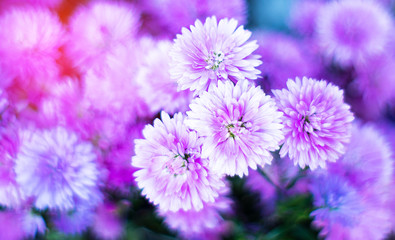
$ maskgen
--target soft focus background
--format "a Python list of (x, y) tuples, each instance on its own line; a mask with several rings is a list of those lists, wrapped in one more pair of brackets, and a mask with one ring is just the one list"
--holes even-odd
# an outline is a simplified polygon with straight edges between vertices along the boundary
[[(114, 1), (40, 0), (0, 0), (0, 94), (2, 151), (3, 161), (0, 165), (0, 239), (165, 239), (301, 239), (305, 240), (322, 238), (333, 239), (394, 239), (395, 214), (393, 157), (392, 153), (395, 149), (395, 55), (394, 4), (391, 0), (371, 0), (379, 10), (348, 25), (356, 28), (343, 32), (344, 42), (333, 36), (319, 17), (325, 16), (330, 20), (329, 0), (148, 0)], [(163, 109), (170, 114), (185, 111), (192, 96), (187, 92), (178, 93), (168, 74), (169, 51), (177, 34), (181, 33), (181, 27), (188, 27), (198, 18), (203, 21), (212, 15), (235, 18), (249, 30), (259, 46), (255, 53), (262, 55), (261, 76), (256, 82), (271, 96), (271, 90), (285, 88), (287, 79), (304, 76), (326, 80), (340, 87), (359, 124), (352, 141), (353, 150), (347, 152), (341, 163), (330, 167), (331, 174), (301, 169), (275, 151), (272, 165), (257, 171), (250, 171), (249, 177), (227, 177), (229, 189), (223, 209), (215, 211), (214, 226), (195, 235), (187, 233), (194, 223), (180, 223), (170, 217), (166, 222), (163, 215), (142, 196), (134, 181), (131, 159), (134, 153), (133, 140), (141, 137), (142, 128), (153, 121)], [(53, 166), (39, 173), (30, 171), (36, 168), (46, 168), (50, 163), (34, 160), (35, 150), (47, 145), (56, 152), (69, 156), (46, 138), (36, 138), (31, 146), (19, 141), (19, 136), (37, 131), (45, 132), (45, 136), (54, 136), (58, 142), (81, 147), (81, 155), (86, 161), (85, 165)], [(47, 201), (56, 187), (51, 188), (53, 179), (46, 177), (62, 171), (62, 180), (53, 184), (65, 190), (59, 194), (56, 203)], [(77, 183), (73, 185), (64, 180), (73, 178), (67, 169), (82, 169)], [(69, 192), (76, 192), (89, 198), (67, 198)], [(378, 21), (378, 26), (368, 24), (370, 18)], [(362, 38), (372, 42), (359, 45)], [(327, 228), (331, 221), (339, 224)], [(351, 183), (345, 186), (345, 179)]]

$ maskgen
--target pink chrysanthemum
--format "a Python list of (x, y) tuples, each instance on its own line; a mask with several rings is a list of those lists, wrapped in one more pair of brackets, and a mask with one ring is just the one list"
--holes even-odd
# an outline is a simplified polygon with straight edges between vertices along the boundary
[(192, 209), (185, 211), (181, 209), (176, 212), (166, 211), (168, 212), (160, 211), (159, 210), (159, 214), (165, 219), (165, 223), (169, 225), (170, 228), (175, 230), (179, 232), (181, 236), (185, 237), (187, 239), (200, 239), (197, 237), (209, 232), (216, 232), (218, 237), (226, 231), (226, 223), (220, 214), (226, 214), (231, 212), (231, 207), (232, 201), (227, 197), (225, 196), (229, 194), (229, 189), (226, 187), (221, 189), (220, 194), (213, 203), (205, 203), (202, 210), (198, 211)]
[(89, 202), (93, 204), (99, 201), (101, 197), (97, 186), (99, 177), (99, 173), (96, 162), (96, 155), (91, 144), (80, 141), (77, 135), (61, 127), (58, 127), (53, 129), (40, 131), (26, 131), (22, 136), (21, 146), (15, 161), (15, 165), (16, 179), (26, 196), (33, 197), (35, 206), (40, 209), (51, 208), (51, 209), (68, 210), (73, 208), (77, 202)]
[(150, 33), (157, 34), (175, 36), (181, 29), (183, 27), (193, 24), (196, 19), (203, 21), (208, 17), (216, 16), (220, 19), (225, 18), (234, 18), (242, 24), (246, 23), (246, 18), (247, 8), (245, 0), (230, 0), (224, 5), (222, 0), (153, 0), (151, 1), (143, 1), (144, 8), (145, 10), (151, 18), (145, 27), (152, 28)]
[(279, 155), (283, 157), (288, 153), (290, 159), (303, 168), (307, 165), (312, 169), (316, 169), (319, 166), (324, 168), (327, 161), (335, 162), (345, 151), (345, 145), (350, 141), (351, 133), (351, 123), (354, 118), (349, 106), (343, 102), (343, 91), (337, 87), (323, 80), (319, 81), (304, 77), (301, 81), (298, 77), (294, 80), (289, 79), (287, 83), (288, 89), (277, 90), (273, 90), (279, 108), (284, 114), (283, 118), (285, 139)]
[(173, 48), (169, 55), (172, 57), (171, 77), (178, 80), (179, 89), (183, 90), (188, 89), (198, 94), (208, 89), (211, 84), (215, 84), (220, 80), (224, 80), (229, 79), (235, 82), (246, 79), (251, 80), (256, 80), (260, 71), (255, 68), (261, 64), (259, 56), (251, 54), (258, 48), (256, 41), (251, 41), (247, 42), (251, 35), (250, 31), (244, 30), (243, 26), (237, 27), (238, 23), (235, 19), (221, 19), (218, 24), (216, 17), (211, 17), (206, 19), (204, 26), (200, 20), (196, 20), (195, 25), (191, 25), (191, 31), (183, 27), (181, 35), (177, 35)]
[(192, 95), (189, 90), (177, 91), (177, 81), (170, 77), (169, 68), (170, 57), (169, 57), (168, 53), (172, 46), (170, 41), (163, 40), (154, 44), (150, 50), (144, 54), (144, 60), (137, 73), (136, 80), (139, 86), (139, 94), (145, 101), (150, 111), (153, 115), (163, 110), (173, 115), (175, 112), (187, 110), (188, 105), (192, 98)]
[(114, 48), (124, 45), (133, 40), (139, 27), (139, 21), (140, 15), (136, 9), (131, 5), (126, 3), (106, 1), (93, 1), (86, 7), (82, 7), (71, 17), (70, 24), (70, 41), (68, 41), (66, 50), (68, 54), (77, 66), (83, 70), (96, 65), (99, 63), (99, 68), (102, 67), (102, 63), (110, 55), (114, 52)]
[(144, 139), (139, 139), (135, 140), (135, 151), (136, 155), (132, 158), (132, 165), (140, 169), (135, 172), (136, 181), (139, 187), (143, 189), (142, 194), (164, 211), (178, 211), (180, 208), (186, 211), (191, 209), (200, 210), (206, 202), (213, 202), (218, 195), (219, 190), (224, 184), (220, 176), (212, 172), (208, 165), (208, 159), (201, 156), (201, 146), (203, 141), (195, 131), (191, 131), (184, 125), (184, 116), (178, 112), (172, 120), (167, 113), (162, 112), (161, 116), (162, 120), (156, 119), (153, 126), (148, 124), (143, 131)]
[(210, 169), (220, 174), (227, 174), (232, 176), (236, 174), (240, 176), (248, 175), (248, 166), (254, 169), (272, 161), (272, 156), (270, 152), (278, 149), (280, 141), (283, 140), (281, 118), (282, 114), (278, 110), (274, 102), (271, 97), (264, 94), (260, 87), (254, 87), (247, 81), (240, 81), (235, 85), (230, 81), (218, 82), (218, 87), (213, 86), (190, 104), (191, 111), (187, 112), (189, 118), (185, 121), (189, 127), (197, 131), (199, 135), (205, 138), (203, 143), (202, 156), (210, 158)]
[(359, 0), (353, 1), (333, 1), (322, 8), (321, 14), (317, 21), (318, 38), (325, 54), (330, 58), (332, 58), (343, 66), (347, 66), (356, 62), (364, 61), (367, 57), (378, 54), (383, 52), (388, 41), (392, 28), (392, 23), (391, 18), (387, 11), (378, 4), (372, 1), (367, 1)]

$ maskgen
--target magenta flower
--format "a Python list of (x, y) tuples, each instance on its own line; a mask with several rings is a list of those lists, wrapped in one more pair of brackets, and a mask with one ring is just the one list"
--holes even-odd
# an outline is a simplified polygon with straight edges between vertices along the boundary
[(190, 104), (191, 111), (187, 112), (188, 117), (186, 122), (189, 127), (197, 131), (199, 135), (205, 138), (203, 143), (202, 156), (210, 159), (210, 169), (220, 174), (237, 175), (241, 176), (248, 175), (248, 166), (254, 169), (267, 163), (270, 164), (272, 157), (270, 151), (274, 151), (279, 148), (279, 144), (283, 139), (281, 119), (282, 114), (278, 110), (274, 102), (271, 97), (264, 94), (260, 87), (255, 87), (247, 81), (240, 81), (235, 85), (230, 81), (218, 82), (218, 87), (213, 86)]
[(136, 81), (139, 87), (138, 91), (140, 96), (146, 103), (152, 115), (154, 115), (162, 110), (170, 114), (173, 114), (179, 111), (186, 111), (192, 98), (192, 95), (189, 90), (177, 91), (177, 80), (170, 78), (169, 67), (170, 58), (168, 54), (172, 46), (171, 41), (163, 40), (152, 44), (151, 48), (146, 52), (144, 54), (143, 62), (139, 68), (136, 77)]
[(15, 165), (16, 179), (26, 196), (33, 198), (35, 207), (42, 209), (49, 208), (53, 209), (66, 210), (72, 209), (78, 202), (88, 202), (92, 204), (99, 201), (101, 197), (97, 186), (99, 177), (99, 173), (96, 162), (96, 155), (93, 151), (93, 147), (90, 144), (80, 141), (77, 135), (61, 127), (58, 127), (53, 129), (40, 131), (27, 131), (23, 133), (20, 149), (15, 161)]
[(212, 83), (215, 84), (219, 81), (229, 79), (235, 82), (246, 79), (251, 80), (256, 80), (260, 71), (255, 68), (261, 64), (259, 56), (251, 54), (258, 48), (256, 41), (246, 41), (251, 37), (251, 32), (244, 30), (243, 26), (237, 27), (238, 23), (235, 19), (221, 19), (218, 24), (216, 17), (211, 17), (206, 19), (204, 25), (200, 20), (196, 20), (195, 24), (190, 27), (191, 31), (183, 27), (181, 35), (177, 35), (173, 48), (169, 55), (172, 57), (171, 77), (177, 80), (181, 90), (189, 89), (197, 94), (207, 90)]
[(333, 59), (343, 66), (347, 66), (361, 61), (365, 61), (367, 57), (381, 53), (384, 51), (392, 30), (392, 21), (388, 12), (380, 5), (372, 1), (355, 0), (357, 1), (333, 1), (322, 8), (321, 14), (317, 20), (317, 28), (319, 41), (325, 54), (329, 59)]
[(184, 125), (184, 116), (178, 112), (171, 120), (167, 113), (162, 112), (161, 116), (162, 120), (156, 119), (153, 126), (148, 124), (144, 129), (143, 134), (145, 139), (139, 139), (135, 140), (135, 151), (136, 155), (132, 158), (132, 165), (140, 169), (135, 172), (136, 181), (142, 192), (148, 199), (164, 211), (178, 211), (180, 208), (186, 211), (191, 209), (200, 210), (206, 202), (213, 202), (218, 195), (219, 189), (225, 185), (219, 175), (213, 173), (208, 166), (208, 159), (201, 156), (201, 147), (203, 140), (195, 131), (191, 131)]
[(345, 145), (350, 141), (351, 133), (351, 123), (354, 118), (349, 106), (343, 102), (343, 91), (337, 87), (323, 80), (319, 81), (304, 77), (302, 81), (298, 78), (295, 80), (288, 80), (287, 85), (288, 89), (276, 90), (272, 90), (277, 102), (280, 110), (284, 113), (283, 119), (284, 127), (284, 143), (279, 153), (283, 157), (288, 153), (290, 159), (303, 168), (307, 165), (312, 169), (316, 169), (319, 166), (324, 168), (327, 161), (335, 162), (345, 151)]

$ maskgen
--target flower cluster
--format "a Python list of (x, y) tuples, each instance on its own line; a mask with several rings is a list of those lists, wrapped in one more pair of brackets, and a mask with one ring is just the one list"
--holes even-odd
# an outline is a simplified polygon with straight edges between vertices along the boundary
[(157, 239), (165, 235), (187, 239), (273, 239), (298, 239), (318, 234), (325, 239), (384, 239), (395, 227), (395, 222), (391, 217), (395, 211), (393, 184), (395, 180), (394, 164), (395, 140), (395, 48), (394, 19), (390, 12), (393, 2), (386, 0), (302, 0), (294, 2), (283, 33), (263, 30), (254, 13), (264, 18), (257, 1), (235, 0), (151, 0), (137, 1), (83, 0), (2, 0), (0, 4), (0, 227), (0, 239), (67, 239), (74, 235), (98, 239)]

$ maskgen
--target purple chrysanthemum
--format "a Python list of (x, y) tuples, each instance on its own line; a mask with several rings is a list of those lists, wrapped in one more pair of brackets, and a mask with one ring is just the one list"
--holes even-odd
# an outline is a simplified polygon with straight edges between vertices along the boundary
[(322, 8), (321, 14), (317, 21), (318, 38), (323, 50), (328, 57), (333, 59), (344, 66), (357, 62), (363, 61), (368, 57), (383, 52), (388, 41), (392, 28), (392, 23), (391, 18), (387, 11), (378, 4), (372, 1), (355, 0), (357, 1), (333, 1)]
[(256, 80), (260, 71), (255, 68), (261, 64), (259, 56), (251, 54), (258, 48), (256, 41), (251, 41), (247, 42), (251, 35), (250, 31), (244, 30), (243, 26), (237, 27), (238, 23), (235, 19), (221, 19), (218, 24), (216, 17), (211, 17), (206, 19), (204, 25), (200, 20), (196, 20), (195, 25), (191, 25), (191, 31), (183, 27), (181, 35), (177, 35), (173, 48), (169, 54), (172, 58), (171, 77), (178, 80), (179, 88), (182, 90), (188, 89), (198, 94), (208, 89), (211, 84), (215, 84), (220, 80), (224, 80), (229, 79), (235, 82), (243, 79)]
[(270, 151), (278, 150), (280, 141), (283, 140), (281, 118), (282, 114), (278, 110), (274, 102), (271, 97), (264, 94), (260, 87), (255, 87), (247, 81), (240, 81), (235, 85), (230, 81), (218, 82), (218, 87), (213, 86), (190, 104), (191, 111), (187, 112), (189, 118), (185, 121), (189, 127), (197, 131), (199, 135), (205, 138), (202, 150), (202, 156), (210, 158), (210, 169), (220, 174), (237, 175), (241, 176), (248, 175), (248, 167), (256, 169), (257, 165), (262, 166), (267, 163), (271, 163), (272, 157)]
[(350, 141), (351, 133), (351, 123), (354, 118), (349, 106), (343, 102), (343, 91), (337, 87), (323, 80), (319, 81), (304, 77), (302, 81), (297, 77), (295, 81), (290, 79), (287, 82), (288, 89), (276, 90), (272, 90), (277, 102), (280, 110), (284, 113), (283, 119), (285, 140), (280, 152), (282, 157), (288, 153), (290, 159), (303, 168), (307, 165), (312, 169), (326, 166), (326, 161), (336, 161), (345, 151), (345, 145)]
[(184, 116), (178, 112), (172, 120), (167, 113), (162, 112), (161, 116), (162, 120), (156, 119), (153, 126), (148, 124), (144, 129), (143, 134), (145, 139), (139, 139), (135, 140), (135, 151), (136, 155), (132, 158), (132, 165), (140, 169), (135, 172), (136, 180), (139, 187), (143, 189), (142, 194), (146, 196), (150, 201), (159, 206), (162, 211), (176, 211), (180, 209), (188, 210), (193, 209), (198, 210), (202, 209), (205, 202), (213, 202), (214, 198), (218, 196), (218, 191), (224, 184), (219, 175), (213, 173), (208, 167), (208, 159), (201, 157), (201, 147), (203, 139), (199, 137), (195, 131), (191, 131), (184, 125)]
[(297, 1), (292, 8), (291, 13), (290, 19), (290, 23), (291, 27), (295, 29), (299, 33), (304, 36), (310, 37), (314, 35), (316, 31), (316, 22), (319, 15), (321, 9), (325, 3), (324, 1), (308, 0), (302, 1)]
[(23, 134), (20, 149), (16, 158), (15, 163), (16, 180), (20, 185), (24, 193), (29, 197), (33, 197), (35, 206), (40, 209), (50, 208), (54, 209), (65, 210), (71, 209), (75, 206), (76, 202), (84, 201), (88, 201), (93, 204), (101, 199), (97, 188), (99, 173), (96, 162), (96, 155), (91, 144), (80, 141), (77, 135), (61, 127), (58, 127), (53, 129), (40, 131), (27, 131)]
[(192, 95), (189, 90), (177, 91), (177, 80), (170, 78), (169, 67), (170, 58), (168, 53), (172, 46), (171, 41), (163, 40), (154, 44), (144, 55), (142, 66), (139, 67), (136, 78), (136, 81), (139, 87), (138, 92), (147, 104), (150, 111), (153, 115), (163, 110), (171, 114), (181, 111), (186, 111), (192, 98)]

